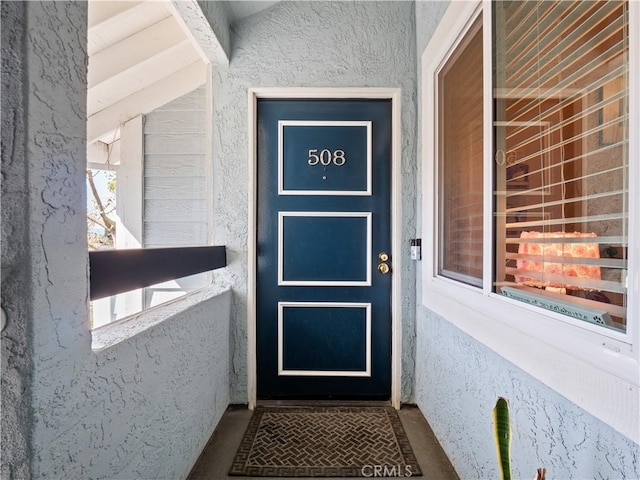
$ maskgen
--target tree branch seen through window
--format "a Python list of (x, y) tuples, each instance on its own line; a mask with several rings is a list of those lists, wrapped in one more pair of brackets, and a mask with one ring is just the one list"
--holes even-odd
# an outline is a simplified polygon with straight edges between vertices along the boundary
[(90, 250), (96, 250), (115, 247), (116, 225), (115, 215), (116, 205), (115, 197), (116, 189), (116, 176), (114, 172), (103, 170), (95, 170), (87, 169), (87, 181), (88, 193), (90, 196), (87, 207), (87, 239)]

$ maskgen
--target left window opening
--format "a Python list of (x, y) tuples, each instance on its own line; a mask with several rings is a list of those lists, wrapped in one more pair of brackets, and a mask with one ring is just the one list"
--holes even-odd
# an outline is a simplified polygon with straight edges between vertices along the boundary
[[(88, 165), (91, 176), (87, 176), (88, 242), (91, 249), (130, 249), (204, 246), (210, 243), (209, 225), (210, 209), (208, 181), (209, 169), (207, 147), (207, 88), (202, 86), (141, 116), (136, 117), (122, 124), (115, 135), (109, 136), (110, 144), (97, 142), (89, 149)], [(91, 327), (96, 328), (173, 300), (206, 286), (211, 282), (211, 273), (201, 273), (91, 301)]]
[[(87, 239), (91, 249), (139, 249), (207, 246), (211, 243), (210, 220), (212, 211), (211, 176), (211, 73), (209, 60), (187, 29), (179, 11), (171, 2), (145, 1), (108, 1), (88, 0), (87, 67), (87, 165), (93, 184), (87, 180), (87, 213), (95, 219), (87, 223)], [(136, 314), (146, 309), (161, 305), (211, 283), (211, 273), (201, 273), (92, 301), (90, 308), (93, 328)], [(122, 291), (126, 283), (116, 276), (112, 291)]]

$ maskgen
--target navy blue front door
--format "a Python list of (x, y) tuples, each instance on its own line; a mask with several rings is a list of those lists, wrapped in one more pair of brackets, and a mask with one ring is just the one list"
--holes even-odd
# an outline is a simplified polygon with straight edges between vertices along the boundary
[(345, 399), (389, 399), (391, 391), (391, 275), (385, 267), (391, 267), (390, 187), (391, 183), (391, 100), (298, 100), (260, 99), (258, 103), (257, 129), (258, 197), (257, 258), (257, 399), (302, 399), (306, 398)]

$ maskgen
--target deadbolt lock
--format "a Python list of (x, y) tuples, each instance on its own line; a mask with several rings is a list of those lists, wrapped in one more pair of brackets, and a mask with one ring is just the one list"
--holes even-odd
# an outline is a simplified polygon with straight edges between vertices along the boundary
[(378, 270), (381, 274), (385, 275), (389, 273), (390, 269), (388, 265), (388, 264), (383, 262), (378, 265)]
[(382, 253), (379, 253), (378, 258), (380, 261), (381, 262), (386, 262), (389, 260), (389, 256), (388, 253), (384, 252), (380, 252)]

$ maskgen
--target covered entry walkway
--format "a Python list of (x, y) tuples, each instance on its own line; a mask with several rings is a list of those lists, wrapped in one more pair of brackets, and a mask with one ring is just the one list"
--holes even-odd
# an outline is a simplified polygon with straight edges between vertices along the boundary
[[(228, 473), (241, 440), (251, 417), (251, 412), (245, 406), (230, 406), (223, 416), (215, 431), (189, 476), (188, 480), (207, 480), (214, 479), (219, 480), (233, 478), (260, 478), (258, 477), (230, 477)], [(399, 414), (402, 424), (413, 449), (424, 478), (431, 478), (441, 480), (457, 480), (458, 477), (428, 424), (417, 407), (406, 405), (400, 410)], [(374, 476), (374, 469), (364, 470), (363, 475)]]
[[(398, 403), (416, 403), (461, 478), (496, 478), (499, 472), (491, 433), (491, 412), (497, 396), (507, 397), (513, 407), (515, 476), (531, 478), (536, 467), (545, 466), (553, 478), (640, 478), (639, 381), (638, 379), (640, 268), (638, 138), (629, 138), (628, 210), (617, 213), (629, 218), (627, 286), (620, 274), (614, 280), (628, 289), (629, 331), (578, 322), (453, 282), (427, 285), (435, 277), (425, 265), (434, 260), (425, 240), (437, 236), (435, 176), (424, 155), (430, 145), (424, 133), (434, 114), (424, 72), (428, 43), (446, 48), (465, 32), (446, 28), (443, 18), (448, 8), (475, 3), (438, 1), (288, 1), (243, 18), (233, 18), (228, 1), (198, 0), (99, 2), (115, 7), (132, 6), (138, 19), (152, 19), (139, 9), (160, 7), (160, 2), (179, 20), (165, 20), (162, 40), (172, 31), (177, 44), (128, 41), (105, 49), (121, 61), (133, 53), (145, 66), (104, 71), (95, 77), (86, 69), (99, 53), (86, 47), (98, 24), (89, 24), (88, 2), (2, 1), (2, 478), (184, 479), (193, 471), (193, 478), (224, 478), (250, 412), (228, 406), (251, 402), (251, 375), (255, 374), (248, 353), (256, 350), (249, 340), (250, 279), (256, 269), (248, 254), (256, 229), (249, 216), (253, 185), (249, 160), (249, 90), (267, 88), (379, 88), (400, 90), (398, 255), (393, 255), (393, 273), (400, 283)], [(117, 141), (112, 129), (124, 122), (137, 155), (135, 187), (129, 190), (137, 225), (154, 232), (183, 231), (189, 223), (210, 245), (224, 245), (229, 254), (227, 268), (216, 270), (208, 286), (140, 314), (92, 329), (89, 312), (89, 256), (87, 252), (86, 188), (88, 145), (101, 142), (93, 159), (115, 169), (114, 152), (104, 142)], [(579, 106), (601, 123), (593, 144), (600, 149), (612, 149), (616, 117), (629, 119), (629, 131), (638, 131), (640, 2), (539, 2), (541, 8), (628, 8), (629, 51), (610, 64), (627, 75), (631, 86), (626, 108), (618, 108), (617, 80), (585, 95)], [(192, 92), (194, 86), (206, 84), (193, 98), (209, 100), (191, 109), (184, 101), (172, 105), (171, 116), (193, 120), (180, 132), (167, 122), (168, 109), (155, 122), (141, 122), (169, 100), (157, 94)], [(431, 463), (419, 452), (434, 437), (424, 424), (414, 431), (407, 422), (418, 410), (400, 411), (426, 478), (449, 478), (432, 470), (440, 461)], [(182, 146), (178, 160), (155, 137), (179, 137)], [(136, 81), (124, 73), (157, 72), (159, 85)], [(422, 262), (409, 257), (411, 241), (423, 238)], [(137, 107), (129, 112), (137, 120), (108, 115), (114, 106)], [(106, 25), (121, 28), (129, 22), (107, 21), (102, 35), (103, 47), (112, 40)], [(493, 266), (485, 263), (483, 286), (491, 287)], [(515, 186), (514, 198), (534, 184), (523, 180)], [(217, 427), (216, 433), (196, 469), (192, 468)], [(602, 258), (609, 265), (625, 265), (621, 258)], [(593, 176), (575, 169), (567, 179)], [(116, 91), (127, 99), (96, 95)], [(184, 137), (202, 138), (203, 149)], [(553, 173), (551, 182), (561, 182), (563, 175)], [(153, 291), (153, 299), (173, 292)], [(488, 51), (492, 32), (484, 31)], [(457, 141), (461, 132), (455, 131), (455, 144), (478, 145)], [(498, 2), (477, 2), (478, 9)], [(493, 218), (490, 207), (483, 227)], [(622, 255), (622, 248), (603, 250)], [(490, 147), (482, 160), (491, 161)], [(584, 209), (584, 216), (601, 217)], [(161, 165), (151, 161), (172, 158)]]

